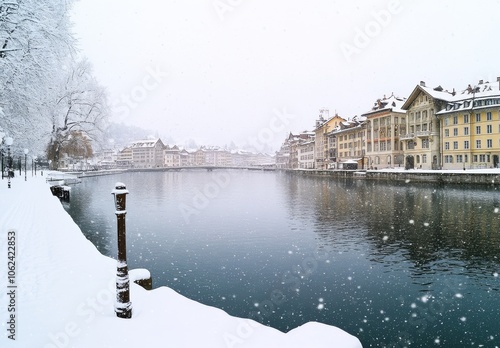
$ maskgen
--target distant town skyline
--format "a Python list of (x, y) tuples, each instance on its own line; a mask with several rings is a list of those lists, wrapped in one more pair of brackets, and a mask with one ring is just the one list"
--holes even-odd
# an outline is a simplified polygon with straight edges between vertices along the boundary
[(230, 142), (277, 149), (288, 133), (312, 130), (321, 108), (328, 108), (330, 112), (348, 118), (365, 113), (377, 99), (393, 94), (406, 98), (421, 80), (433, 87), (440, 85), (445, 89), (462, 89), (481, 80), (496, 81), (497, 74), (496, 49), (487, 33), (499, 32), (500, 26), (495, 16), (500, 9), (500, 2), (491, 0), (473, 4), (449, 1), (408, 3), (400, 1), (355, 1), (349, 2), (318, 0), (312, 2), (279, 0), (267, 2), (257, 0), (253, 2), (217, 0), (179, 2), (171, 0), (161, 2), (149, 1), (139, 7), (128, 0), (99, 2), (95, 0), (86, 0), (74, 4), (73, 20), (81, 54), (88, 57), (100, 82), (107, 88), (113, 109), (112, 120), (153, 129), (179, 143), (192, 139), (201, 144), (223, 145)]

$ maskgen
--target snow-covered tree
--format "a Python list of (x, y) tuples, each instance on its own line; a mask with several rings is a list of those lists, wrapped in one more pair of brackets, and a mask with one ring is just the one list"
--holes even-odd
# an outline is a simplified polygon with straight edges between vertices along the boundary
[(105, 128), (109, 110), (106, 93), (103, 87), (99, 85), (92, 73), (91, 66), (87, 60), (82, 60), (75, 63), (67, 70), (65, 78), (59, 83), (59, 87), (54, 86), (56, 99), (49, 103), (51, 118), (52, 130), (48, 147), (53, 155), (53, 160), (57, 161), (67, 142), (77, 133), (85, 135), (85, 138), (95, 141), (100, 141)]
[(70, 30), (69, 12), (72, 0), (0, 0), (0, 109), (4, 111), (0, 115), (0, 124), (10, 135), (16, 139), (15, 143), (21, 147), (26, 146), (42, 148), (47, 142), (47, 137), (50, 133), (52, 122), (50, 111), (54, 108), (51, 104), (58, 92), (54, 86), (54, 82), (59, 81), (64, 73), (63, 64), (72, 58), (75, 52), (73, 48), (75, 41)]

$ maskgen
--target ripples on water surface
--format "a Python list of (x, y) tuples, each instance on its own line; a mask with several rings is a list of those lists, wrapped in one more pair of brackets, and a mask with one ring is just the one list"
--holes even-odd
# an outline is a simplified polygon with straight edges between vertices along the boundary
[(320, 177), (307, 177), (281, 173), (233, 170), (212, 172), (200, 171), (127, 173), (86, 179), (72, 190), (72, 201), (67, 209), (84, 233), (103, 254), (115, 257), (116, 241), (114, 206), (111, 192), (116, 181), (123, 181), (131, 193), (127, 197), (127, 235), (129, 268), (147, 267), (152, 273), (155, 286), (166, 285), (192, 299), (221, 308), (233, 315), (253, 318), (285, 332), (308, 321), (317, 321), (337, 326), (359, 337), (364, 347), (430, 347), (500, 346), (500, 276), (499, 192), (492, 187), (445, 187), (423, 184), (388, 184), (359, 180), (344, 180)]

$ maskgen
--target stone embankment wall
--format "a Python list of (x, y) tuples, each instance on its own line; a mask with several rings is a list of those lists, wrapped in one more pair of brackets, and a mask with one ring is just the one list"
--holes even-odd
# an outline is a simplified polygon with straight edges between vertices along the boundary
[(300, 175), (310, 175), (325, 176), (371, 180), (406, 182), (430, 182), (444, 184), (464, 184), (493, 185), (500, 185), (500, 173), (469, 173), (466, 171), (458, 173), (457, 172), (425, 171), (415, 171), (415, 170), (391, 172), (387, 171), (378, 171), (342, 170), (287, 170)]

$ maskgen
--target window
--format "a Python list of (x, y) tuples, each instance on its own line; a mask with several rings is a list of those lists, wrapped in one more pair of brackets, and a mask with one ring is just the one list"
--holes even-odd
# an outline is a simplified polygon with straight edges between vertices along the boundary
[(469, 127), (464, 127), (464, 135), (467, 135), (465, 136), (469, 135)]
[(458, 136), (458, 128), (454, 128), (453, 130), (453, 134), (454, 136)]
[(444, 157), (445, 163), (453, 163), (453, 156), (449, 155), (445, 155)]
[(481, 134), (481, 126), (476, 126), (476, 133), (477, 135)]
[(464, 162), (467, 163), (468, 161), (468, 156), (466, 153), (464, 156)]
[(492, 139), (487, 139), (487, 148), (492, 148)]
[(422, 156), (422, 163), (427, 163), (427, 156), (428, 155), (424, 154)]
[(478, 113), (476, 115), (476, 122), (480, 122), (481, 120), (481, 115), (482, 114)]
[(445, 137), (449, 137), (449, 129), (445, 129)]
[(463, 119), (464, 117), (464, 122), (465, 124), (469, 123), (469, 115), (468, 114), (464, 114)]
[(465, 141), (464, 142), (464, 149), (469, 149), (469, 141), (467, 140)]
[(424, 149), (428, 149), (429, 147), (429, 139), (424, 139), (423, 138), (421, 147)]
[(487, 121), (491, 121), (492, 119), (492, 113), (491, 112), (487, 112)]
[(477, 162), (478, 160), (478, 156), (477, 155), (473, 155), (473, 162)]
[(476, 149), (480, 149), (481, 147), (481, 140), (476, 140)]
[(456, 155), (456, 162), (458, 163), (462, 163), (463, 161), (463, 155)]
[(490, 134), (492, 133), (492, 125), (487, 125), (487, 133)]
[(458, 150), (458, 141), (454, 141), (453, 144), (453, 148), (454, 150)]
[(449, 142), (445, 142), (445, 149), (448, 150), (450, 149), (450, 145), (449, 147), (450, 143)]
[(444, 125), (447, 126), (449, 125), (449, 118), (447, 117), (445, 117), (444, 121)]
[(453, 123), (454, 125), (458, 124), (458, 116), (453, 116)]
[(479, 156), (479, 161), (484, 163), (485, 161), (486, 163), (486, 155), (482, 154), (480, 155)]

